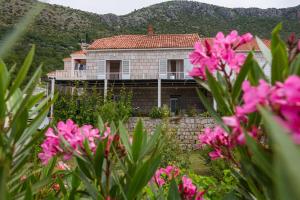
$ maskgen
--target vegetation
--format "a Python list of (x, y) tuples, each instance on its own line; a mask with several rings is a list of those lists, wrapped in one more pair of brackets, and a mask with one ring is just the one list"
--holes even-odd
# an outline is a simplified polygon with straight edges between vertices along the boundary
[[(42, 72), (47, 73), (56, 69), (62, 69), (63, 65), (62, 59), (69, 56), (71, 52), (80, 49), (79, 44), (82, 41), (90, 42), (92, 39), (119, 34), (146, 34), (147, 24), (152, 23), (157, 33), (198, 33), (204, 37), (214, 37), (218, 31), (228, 32), (233, 29), (237, 29), (240, 32), (250, 32), (261, 37), (268, 38), (268, 34), (278, 22), (283, 22), (285, 28), (281, 34), (286, 38), (293, 31), (300, 35), (299, 17), (297, 18), (300, 6), (292, 8), (279, 10), (241, 9), (228, 9), (196, 2), (182, 1), (171, 1), (140, 9), (125, 16), (105, 15), (99, 15), (81, 11), (65, 7), (40, 3), (44, 5), (44, 9), (33, 24), (27, 27), (27, 31), (23, 39), (16, 44), (13, 50), (5, 60), (11, 64), (20, 62), (24, 57), (31, 44), (37, 44), (36, 58), (29, 73), (32, 74), (40, 63), (44, 63)], [(37, 2), (36, 0), (6, 0), (0, 2), (0, 37), (5, 36), (14, 26)]]
[(165, 118), (170, 116), (170, 112), (168, 106), (166, 105), (164, 105), (161, 107), (154, 106), (151, 110), (149, 114), (150, 117), (154, 119), (160, 119)]
[[(222, 57), (242, 43), (251, 40), (252, 34), (240, 36), (233, 32), (226, 36), (220, 34), (210, 52), (223, 51), (222, 55), (213, 53), (207, 56), (212, 62), (204, 61), (208, 63), (216, 63), (218, 64), (205, 66), (202, 59), (196, 60), (197, 56), (202, 54), (198, 52), (192, 55), (191, 61), (199, 67), (194, 67), (192, 72), (199, 82), (207, 85), (217, 103), (217, 110), (214, 109), (204, 95), (198, 91), (200, 97), (203, 103), (218, 124), (214, 129), (206, 129), (204, 133), (199, 136), (200, 143), (211, 148), (209, 156), (212, 160), (223, 159), (238, 181), (236, 190), (230, 194), (231, 198), (246, 199), (298, 199), (300, 194), (297, 188), (300, 186), (300, 178), (296, 169), (300, 167), (297, 157), (299, 156), (299, 142), (296, 138), (299, 130), (295, 124), (299, 120), (297, 99), (293, 97), (299, 96), (300, 70), (300, 40), (296, 39), (295, 35), (290, 35), (287, 46), (278, 34), (282, 27), (280, 23), (273, 31), (271, 49), (267, 48), (258, 37), (259, 45), (265, 58), (271, 66), (271, 73), (267, 75), (263, 72), (251, 53), (245, 58), (239, 57), (233, 53), (230, 58)], [(235, 59), (245, 60), (241, 66)], [(207, 53), (206, 49), (211, 47), (203, 47), (202, 51)], [(283, 185), (292, 185), (296, 187), (287, 187)], [(236, 78), (231, 78), (234, 73)]]
[[(35, 50), (35, 46), (30, 50), (19, 70), (13, 76), (14, 66), (8, 67), (0, 58), (0, 199), (107, 199), (172, 199), (176, 200), (231, 199), (247, 199), (251, 200), (262, 199), (300, 199), (299, 151), (300, 59), (300, 41), (293, 35), (289, 38), (287, 46), (279, 35), (281, 24), (273, 30), (271, 49), (268, 49), (262, 42), (258, 43), (271, 67), (270, 77), (265, 75), (251, 53), (246, 58), (234, 51), (238, 46), (251, 40), (252, 34), (240, 36), (234, 31), (225, 36), (221, 32), (216, 39), (216, 44), (210, 48), (209, 43), (204, 47), (196, 46), (196, 53), (192, 54), (191, 61), (196, 65), (191, 72), (198, 82), (210, 90), (217, 104), (217, 110), (214, 109), (204, 95), (199, 91), (199, 97), (208, 111), (218, 124), (214, 129), (207, 129), (199, 137), (201, 144), (210, 148), (209, 156), (211, 160), (223, 159), (227, 166), (217, 177), (201, 176), (195, 174), (187, 169), (180, 169), (167, 161), (163, 167), (159, 168), (163, 156), (168, 154), (172, 158), (171, 151), (164, 152), (165, 145), (174, 145), (164, 132), (171, 132), (166, 125), (162, 127), (158, 126), (153, 134), (147, 134), (141, 121), (138, 122), (133, 133), (128, 133), (121, 122), (104, 123), (101, 117), (97, 117), (96, 125), (79, 125), (70, 119), (53, 124), (43, 130), (39, 130), (40, 125), (46, 116), (50, 107), (56, 99), (44, 98), (43, 94), (32, 95), (37, 83), (42, 74), (41, 67), (36, 70), (29, 81), (24, 81), (32, 63)], [(2, 53), (12, 47), (11, 41), (15, 42), (22, 31), (22, 26), (15, 29), (12, 35), (0, 46), (0, 55), (4, 58)], [(24, 24), (31, 20), (30, 16), (25, 20)], [(108, 113), (110, 109), (102, 109)]]
[(106, 98), (102, 97), (100, 91), (94, 86), (91, 90), (86, 86), (81, 84), (78, 82), (76, 86), (66, 92), (59, 92), (57, 100), (54, 105), (54, 112), (55, 122), (61, 121), (65, 121), (68, 119), (72, 119), (81, 125), (85, 124), (89, 124), (96, 125), (98, 115), (101, 115), (102, 119), (107, 122), (113, 122), (117, 123), (120, 121), (126, 122), (132, 113), (132, 91), (127, 91), (123, 86), (120, 90), (118, 96), (113, 96), (114, 92), (113, 93), (114, 88), (109, 90)]

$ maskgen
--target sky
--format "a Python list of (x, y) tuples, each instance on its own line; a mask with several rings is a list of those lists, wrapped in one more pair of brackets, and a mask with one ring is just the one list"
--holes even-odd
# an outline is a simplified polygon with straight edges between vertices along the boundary
[[(148, 6), (154, 4), (164, 2), (164, 0), (40, 0), (42, 1), (54, 4), (62, 5), (82, 10), (96, 13), (100, 14), (113, 13), (119, 15), (127, 14), (137, 9)], [(300, 0), (200, 0), (199, 2), (217, 5), (231, 8), (238, 7), (243, 7), (248, 8), (248, 7), (271, 8), (282, 8), (295, 6), (300, 4)]]

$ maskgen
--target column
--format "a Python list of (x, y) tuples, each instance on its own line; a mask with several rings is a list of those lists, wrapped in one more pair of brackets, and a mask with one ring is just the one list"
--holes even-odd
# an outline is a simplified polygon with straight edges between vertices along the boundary
[(108, 85), (108, 81), (105, 77), (104, 82), (104, 98), (106, 101), (107, 93)]
[[(51, 91), (50, 95), (51, 101), (52, 101), (54, 97), (55, 87), (55, 78), (51, 78), (50, 81), (51, 79), (51, 89), (50, 93)], [(50, 110), (50, 120), (52, 120), (54, 116), (54, 104), (52, 104)]]
[(162, 107), (161, 106), (161, 79), (159, 76), (158, 81), (158, 108)]

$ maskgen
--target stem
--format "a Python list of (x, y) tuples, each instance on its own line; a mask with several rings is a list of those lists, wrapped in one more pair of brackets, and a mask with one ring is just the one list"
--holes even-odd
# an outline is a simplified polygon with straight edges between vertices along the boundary
[(110, 178), (110, 161), (107, 157), (106, 160), (107, 162), (105, 174), (106, 176), (106, 191), (107, 197), (111, 196), (109, 194)]
[(221, 67), (221, 71), (223, 72), (225, 79), (226, 82), (228, 87), (229, 92), (233, 91), (232, 90), (232, 86), (230, 81), (230, 77), (232, 73), (232, 69), (229, 75), (226, 71), (226, 66), (222, 61), (220, 67)]

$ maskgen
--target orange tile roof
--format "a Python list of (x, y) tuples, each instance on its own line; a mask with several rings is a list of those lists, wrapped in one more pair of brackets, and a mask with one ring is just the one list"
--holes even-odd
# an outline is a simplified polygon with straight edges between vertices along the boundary
[(89, 46), (88, 50), (103, 49), (138, 49), (161, 48), (193, 48), (195, 42), (200, 39), (198, 34), (156, 34), (152, 35), (122, 35), (105, 38), (99, 39), (95, 41)]
[[(252, 51), (250, 50), (260, 51), (259, 47), (257, 43), (256, 39), (253, 39), (253, 40), (246, 44), (240, 46), (237, 50), (242, 51)], [(204, 42), (206, 39), (210, 45), (211, 43), (212, 45), (214, 38), (201, 38), (201, 42), (205, 43)], [(266, 39), (261, 40), (264, 42), (267, 47), (270, 47), (271, 45), (271, 41)]]
[(64, 58), (63, 61), (68, 62), (66, 61), (71, 61), (73, 59), (70, 57), (66, 58)]
[(79, 55), (84, 55), (88, 52), (85, 50), (78, 50), (80, 51), (76, 51), (72, 53), (70, 54), (72, 55), (76, 55), (74, 54)]

